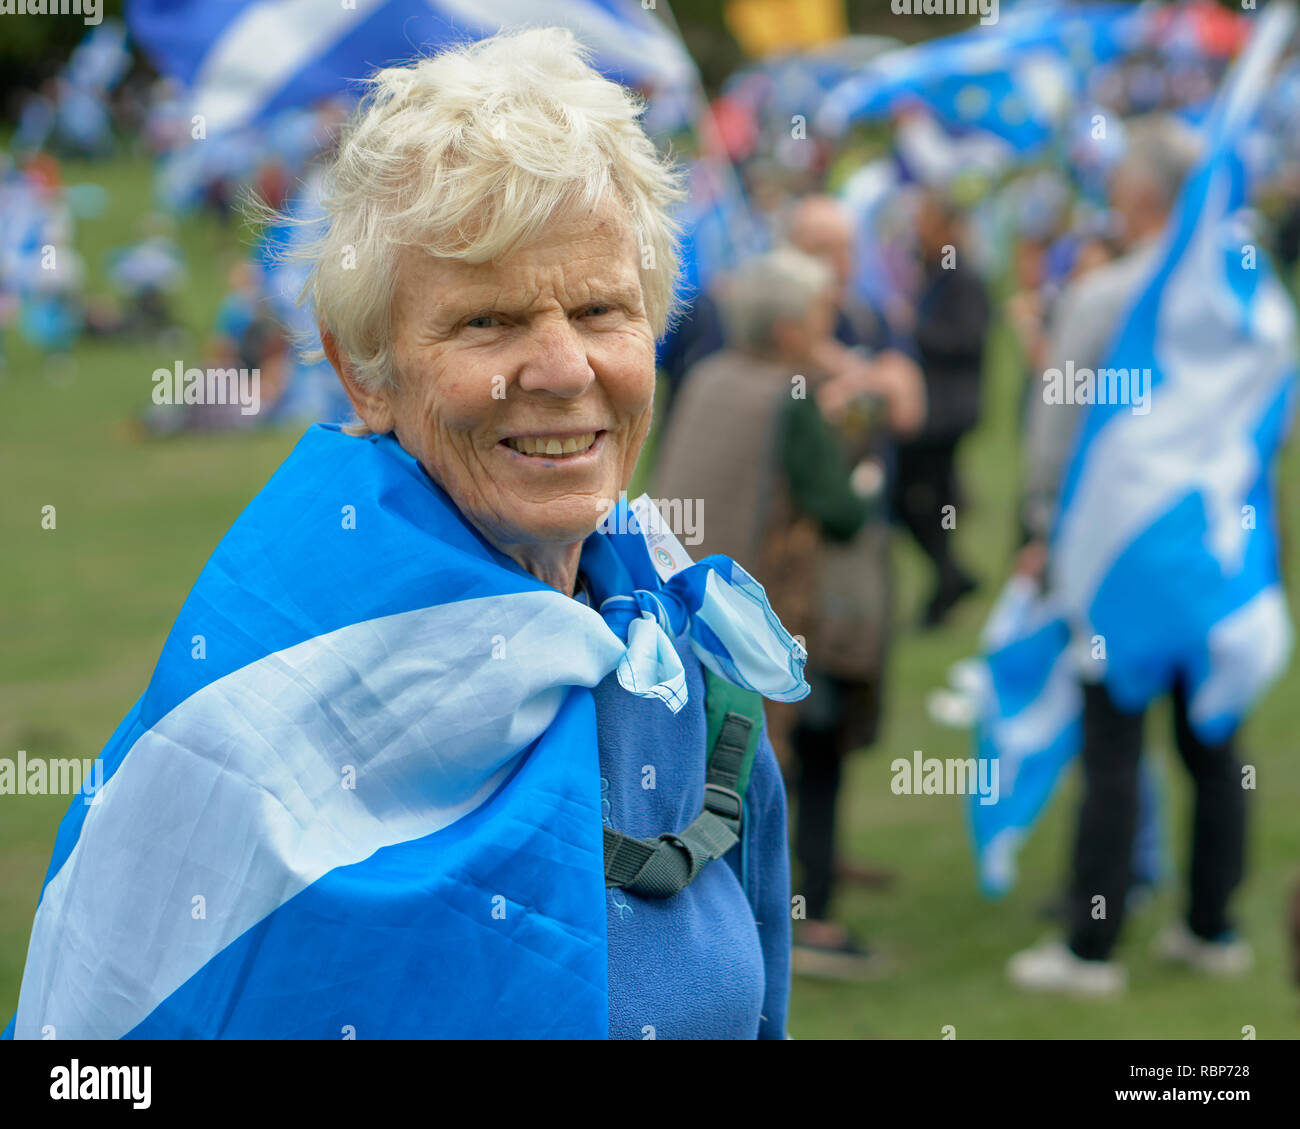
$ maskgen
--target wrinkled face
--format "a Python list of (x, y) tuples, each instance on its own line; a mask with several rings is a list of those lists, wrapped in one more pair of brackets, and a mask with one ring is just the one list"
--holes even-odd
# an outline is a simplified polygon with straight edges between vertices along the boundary
[(654, 381), (654, 335), (644, 306), (636, 243), (620, 207), (610, 202), (591, 214), (557, 218), (540, 239), (498, 262), (472, 264), (409, 251), (402, 261), (394, 306), (394, 379), (386, 395), (398, 440), (496, 547), (572, 543), (590, 534), (629, 481), (651, 422)]

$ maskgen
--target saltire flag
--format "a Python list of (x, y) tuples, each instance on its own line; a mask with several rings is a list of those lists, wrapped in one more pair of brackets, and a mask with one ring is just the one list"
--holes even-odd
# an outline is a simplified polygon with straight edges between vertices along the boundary
[(980, 27), (883, 54), (827, 93), (814, 119), (819, 131), (836, 138), (856, 121), (883, 120), (910, 103), (919, 103), (952, 131), (980, 130), (995, 135), (1023, 154), (1035, 153), (1054, 139), (1089, 68), (1134, 48), (1143, 41), (1146, 12), (1121, 4), (1089, 4), (1062, 8), (1052, 5), (1009, 14), (995, 24)]
[(1293, 413), (1298, 355), (1293, 302), (1241, 220), (1249, 186), (1239, 147), (1268, 87), (1269, 74), (1296, 23), (1294, 6), (1274, 4), (1259, 18), (1250, 47), (1229, 76), (1206, 126), (1204, 157), (1184, 188), (1167, 229), (1159, 264), (1132, 307), (1097, 378), (1098, 401), (1089, 406), (1064, 478), (1051, 549), (1051, 585), (1076, 632), (1105, 646), (1096, 668), (1118, 708), (1136, 712), (1180, 678), (1187, 684), (1191, 728), (1208, 743), (1218, 743), (1234, 730), (1250, 706), (1286, 665), (1293, 637), (1281, 581), (1274, 488), (1275, 458)]
[(1012, 166), (1017, 156), (1013, 147), (996, 135), (982, 130), (965, 130), (958, 133), (951, 132), (921, 106), (901, 114), (894, 130), (894, 154), (904, 180), (935, 187), (951, 186), (963, 182), (986, 186), (995, 181)]
[(1070, 650), (1070, 629), (1057, 604), (1029, 578), (1016, 576), (1008, 582), (991, 613), (981, 638), (982, 655), (971, 669), (977, 672), (975, 742), (977, 757), (997, 764), (997, 802), (972, 794), (966, 806), (980, 889), (989, 897), (1004, 896), (1017, 879), (1017, 852), (1054, 793), (1063, 771), (1080, 749), (1082, 697), (1075, 661)]
[(596, 596), (592, 607), (544, 585), (488, 544), (391, 435), (358, 438), (315, 424), (219, 544), (180, 611), (148, 688), (113, 735), (60, 827), (35, 919), (16, 1014), (5, 1035), (20, 1038), (606, 1038), (608, 1031), (606, 911), (594, 686), (612, 672), (626, 690), (678, 712), (687, 701), (685, 672), (669, 637), (688, 631), (693, 651), (716, 675), (780, 701), (805, 697), (804, 650), (782, 629), (755, 581), (727, 558), (668, 553), (649, 499), (625, 500), (583, 545), (581, 566)]
[(282, 110), (310, 105), (352, 89), (379, 67), (402, 63), (452, 43), (489, 37), (505, 27), (550, 26), (569, 28), (593, 53), (593, 64), (609, 77), (626, 84), (679, 89), (696, 83), (694, 65), (679, 38), (637, 0), (550, 0), (542, 6), (530, 0), (357, 0), (351, 5), (323, 3), (318, 0), (234, 0), (219, 4), (204, 0), (131, 0), (127, 12), (130, 31), (162, 73), (177, 79), (191, 92), (191, 113), (203, 116), (209, 136), (268, 119)]
[[(1010, 580), (986, 624), (977, 671), (975, 744), (978, 757), (999, 761), (999, 802), (982, 805), (974, 795), (966, 807), (980, 887), (990, 897), (1005, 894), (1016, 880), (1016, 851), (1043, 812), (1081, 741), (1080, 670), (1097, 669), (1104, 645), (1106, 687), (1123, 708), (1140, 709), (1179, 673), (1192, 679), (1192, 725), (1205, 740), (1221, 740), (1285, 662), (1291, 635), (1279, 579), (1270, 465), (1289, 415), (1294, 383), (1295, 345), (1291, 302), (1260, 257), (1251, 270), (1243, 266), (1244, 237), (1234, 230), (1232, 214), (1244, 201), (1244, 174), (1237, 149), (1258, 104), (1272, 54), (1288, 35), (1283, 23), (1260, 26), (1254, 49), (1218, 101), (1208, 128), (1207, 158), (1187, 186), (1173, 218), (1165, 257), (1119, 335), (1111, 361), (1150, 365), (1154, 379), (1150, 415), (1132, 415), (1126, 406), (1091, 404), (1070, 469), (1052, 553), (1053, 581), (1045, 594), (1024, 577)], [(1158, 840), (1158, 790), (1144, 759), (1135, 875), (1153, 881), (1163, 869)]]
[[(1027, 577), (1013, 576), (996, 601), (981, 636), (982, 655), (960, 664), (962, 690), (975, 706), (974, 742), (977, 758), (997, 764), (997, 796), (994, 803), (974, 792), (967, 800), (967, 819), (979, 888), (987, 898), (1003, 898), (1014, 886), (1019, 874), (1018, 853), (1056, 793), (1066, 769), (1081, 750), (1083, 698), (1078, 679), (1078, 658), (1070, 651), (1070, 630), (1055, 599)], [(1144, 756), (1139, 763), (1139, 803), (1132, 872), (1135, 883), (1155, 885), (1167, 872), (1162, 826), (1163, 790), (1151, 758)], [(993, 780), (992, 769), (980, 767), (979, 780)]]
[(75, 87), (101, 95), (111, 91), (125, 75), (131, 66), (131, 53), (127, 45), (127, 29), (119, 20), (107, 19), (92, 28), (71, 55), (60, 77)]

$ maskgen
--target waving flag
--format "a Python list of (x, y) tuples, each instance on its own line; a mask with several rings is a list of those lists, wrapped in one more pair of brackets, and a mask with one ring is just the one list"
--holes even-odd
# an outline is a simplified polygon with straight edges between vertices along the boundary
[[(1250, 271), (1243, 266), (1243, 240), (1231, 218), (1244, 199), (1244, 174), (1235, 146), (1259, 101), (1272, 55), (1286, 38), (1289, 11), (1260, 26), (1254, 48), (1214, 110), (1205, 164), (1187, 186), (1173, 221), (1166, 256), (1118, 338), (1111, 364), (1153, 368), (1151, 413), (1135, 416), (1122, 405), (1092, 404), (1067, 479), (1052, 557), (1055, 582), (1043, 596), (1030, 581), (1013, 577), (989, 617), (976, 670), (976, 753), (999, 764), (999, 800), (993, 804), (968, 803), (968, 817), (981, 889), (992, 897), (1006, 893), (1015, 881), (1017, 848), (1037, 821), (1081, 742), (1080, 662), (1093, 663), (1095, 634), (1105, 642), (1107, 688), (1126, 709), (1141, 708), (1179, 673), (1192, 680), (1192, 725), (1205, 740), (1218, 741), (1236, 724), (1247, 706), (1284, 665), (1291, 635), (1279, 579), (1270, 466), (1291, 406), (1296, 349), (1291, 304), (1261, 258)], [(1158, 787), (1144, 760), (1134, 875), (1149, 882), (1161, 875)], [(1088, 645), (1089, 659), (1079, 659), (1071, 645), (1073, 627)]]
[(694, 652), (718, 675), (781, 700), (804, 697), (803, 652), (776, 622), (758, 585), (725, 557), (655, 564), (633, 506), (621, 500), (613, 530), (597, 530), (583, 545), (582, 566), (597, 599), (592, 607), (544, 585), (487, 544), (391, 436), (360, 439), (315, 425), (218, 546), (183, 607), (147, 690), (112, 737), (60, 828), (32, 932), (17, 1012), (7, 1032), (19, 1038), (216, 1037), (607, 1037), (606, 896), (593, 686), (613, 671), (626, 690), (679, 711), (686, 702), (685, 671), (667, 636), (688, 632)]
[(1052, 548), (1053, 584), (1075, 629), (1105, 641), (1104, 684), (1121, 710), (1136, 711), (1181, 677), (1188, 683), (1190, 722), (1200, 738), (1214, 744), (1230, 734), (1258, 694), (1284, 669), (1291, 645), (1291, 631), (1279, 571), (1273, 480), (1275, 457), (1293, 411), (1297, 338), (1292, 301), (1239, 221), (1247, 182), (1237, 145), (1257, 111), (1272, 68), (1295, 24), (1295, 8), (1275, 3), (1260, 17), (1250, 47), (1230, 76), (1206, 126), (1206, 156), (1185, 187), (1170, 222), (1160, 262), (1118, 335), (1106, 371), (1150, 372), (1148, 413), (1139, 414), (1118, 395), (1090, 406), (1065, 477)]
[[(973, 792), (966, 805), (980, 891), (994, 899), (1010, 892), (1018, 876), (1018, 851), (1055, 793), (1064, 771), (1081, 749), (1083, 697), (1078, 678), (1078, 662), (1070, 648), (1070, 628), (1055, 599), (1026, 577), (1015, 576), (1008, 582), (990, 614), (982, 635), (983, 656), (961, 664), (976, 710), (975, 743), (978, 758), (997, 762), (998, 796), (993, 803)], [(1161, 830), (1162, 789), (1148, 757), (1139, 762), (1139, 805), (1132, 871), (1135, 882), (1151, 885), (1162, 879), (1167, 869)], [(979, 779), (993, 778), (982, 770)]]
[(343, 91), (382, 66), (401, 62), (452, 42), (484, 38), (508, 26), (566, 26), (593, 51), (593, 63), (608, 76), (624, 83), (680, 89), (695, 82), (694, 66), (679, 39), (637, 0), (552, 0), (541, 6), (530, 0), (356, 0), (352, 6), (309, 0), (232, 0), (217, 5), (206, 0), (131, 0), (128, 10), (129, 29), (163, 73), (178, 79), (191, 91), (193, 112), (204, 116), (209, 133), (224, 132), (270, 116), (283, 109), (310, 104)]
[(799, 51), (755, 61), (734, 71), (722, 84), (723, 96), (748, 106), (770, 126), (786, 132), (793, 114), (807, 115), (810, 107), (816, 107), (827, 93), (858, 72), (872, 59), (900, 45), (898, 40), (884, 36), (851, 36)]
[(834, 88), (820, 105), (815, 122), (820, 131), (838, 137), (853, 121), (888, 117), (897, 108), (919, 102), (950, 130), (979, 130), (999, 137), (1021, 153), (1033, 152), (1051, 140), (1060, 126), (1088, 68), (1140, 43), (1146, 13), (1121, 4), (1090, 4), (1074, 7), (1046, 5), (1007, 14), (998, 22), (888, 53), (870, 61), (859, 73)]
[(1080, 748), (1082, 695), (1069, 649), (1070, 629), (1051, 599), (1040, 595), (1034, 581), (1015, 576), (1007, 585), (991, 613), (982, 638), (983, 657), (978, 664), (976, 747), (979, 758), (998, 763), (998, 798), (994, 804), (982, 803), (973, 795), (967, 809), (981, 889), (990, 896), (1002, 896), (1013, 886), (1017, 871), (1015, 853), (1051, 797), (1062, 772)]
[(119, 20), (108, 19), (93, 27), (73, 52), (61, 76), (73, 86), (102, 95), (113, 89), (130, 69), (132, 59), (127, 43), (127, 30)]

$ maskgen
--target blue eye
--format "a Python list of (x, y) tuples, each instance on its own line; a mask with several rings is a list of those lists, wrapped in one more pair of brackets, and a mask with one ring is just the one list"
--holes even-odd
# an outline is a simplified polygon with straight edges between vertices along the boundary
[(467, 327), (478, 328), (489, 328), (490, 326), (477, 324), (478, 323), (492, 322), (496, 319), (491, 315), (480, 315), (470, 319), (465, 323)]
[(608, 313), (613, 312), (614, 308), (612, 305), (604, 304), (600, 304), (586, 308), (585, 315), (598, 317)]

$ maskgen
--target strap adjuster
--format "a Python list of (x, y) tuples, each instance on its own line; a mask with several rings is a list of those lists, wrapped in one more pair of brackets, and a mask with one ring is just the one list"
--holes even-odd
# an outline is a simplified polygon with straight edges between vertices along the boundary
[(743, 804), (740, 796), (735, 790), (713, 783), (706, 783), (704, 791), (704, 808), (715, 815), (739, 822), (742, 816)]

